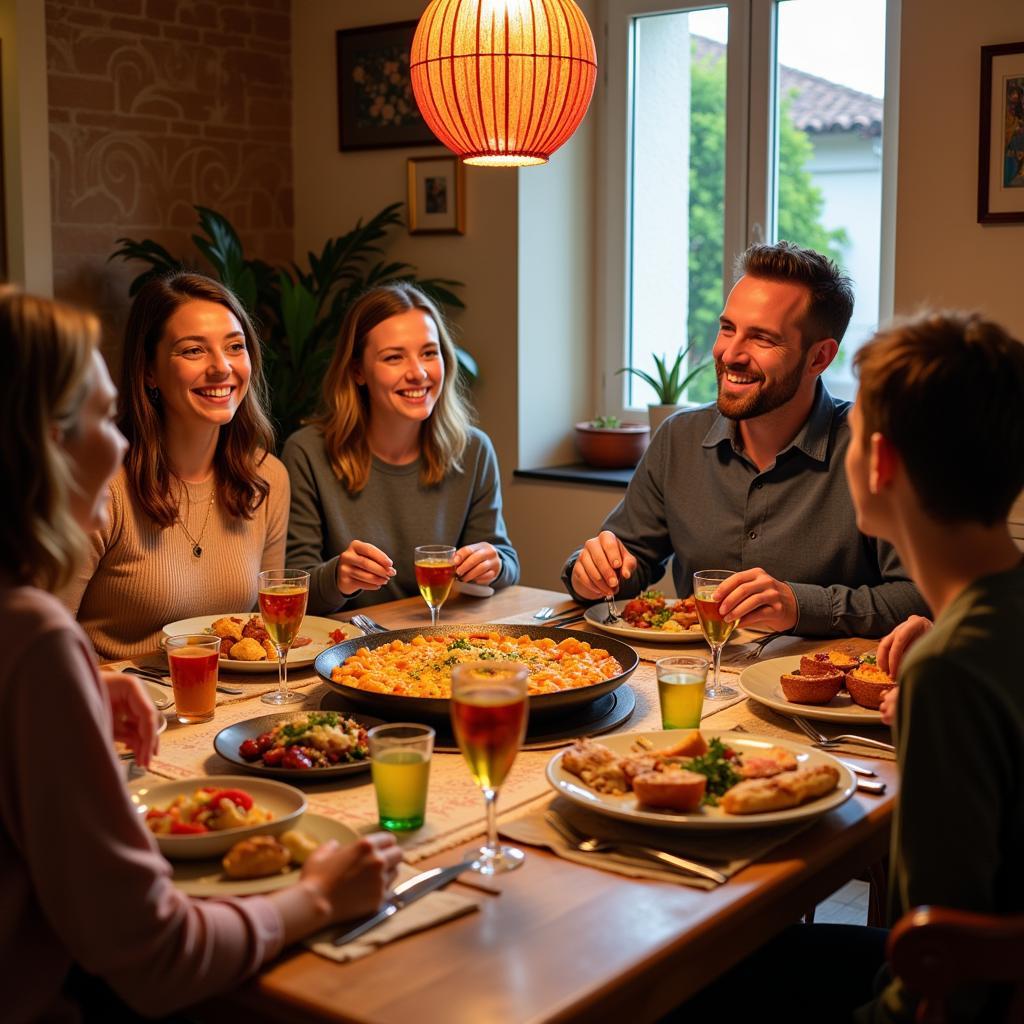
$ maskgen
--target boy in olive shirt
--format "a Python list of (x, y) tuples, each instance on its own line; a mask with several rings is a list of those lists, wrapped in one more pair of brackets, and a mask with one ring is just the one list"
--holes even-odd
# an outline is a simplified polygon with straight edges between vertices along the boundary
[[(861, 387), (853, 413), (846, 469), (860, 531), (890, 541), (937, 618), (933, 629), (913, 646), (900, 666), (895, 734), (902, 785), (893, 830), (891, 900), (894, 920), (912, 907), (927, 904), (985, 913), (1024, 912), (1024, 674), (1020, 667), (1019, 633), (1024, 619), (1024, 567), (1006, 519), (1024, 484), (1024, 346), (995, 325), (977, 317), (935, 313), (880, 333), (856, 355)], [(862, 1015), (862, 1020), (899, 1020), (909, 1013), (912, 999), (896, 979)], [(991, 1020), (1000, 992), (959, 992), (953, 1019)]]

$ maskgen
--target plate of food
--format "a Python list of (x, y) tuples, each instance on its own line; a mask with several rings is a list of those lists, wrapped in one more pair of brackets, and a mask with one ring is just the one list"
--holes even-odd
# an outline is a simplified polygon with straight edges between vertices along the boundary
[[(659, 590), (647, 590), (637, 597), (622, 603), (612, 603), (621, 621), (606, 624), (607, 603), (589, 607), (584, 614), (586, 622), (612, 635), (653, 644), (665, 643), (707, 645), (700, 626), (692, 595), (681, 599), (668, 599)], [(746, 643), (756, 638), (761, 633), (749, 629), (737, 628), (730, 638), (730, 643)]]
[(739, 680), (740, 688), (751, 698), (785, 715), (852, 724), (881, 724), (879, 706), (882, 696), (896, 683), (876, 665), (873, 654), (858, 656), (836, 649), (800, 656), (781, 657), (757, 663), (743, 670)]
[(300, 790), (275, 780), (216, 775), (150, 784), (145, 782), (130, 789), (130, 800), (156, 839), (161, 851), (168, 860), (193, 860), (221, 856), (239, 840), (258, 835), (276, 835), (287, 831), (306, 811), (306, 798)]
[(358, 714), (347, 715), (334, 711), (313, 711), (272, 714), (236, 723), (220, 731), (214, 738), (214, 747), (219, 755), (242, 769), (256, 774), (285, 779), (300, 784), (366, 771), (370, 765), (367, 729), (382, 723), (380, 719)]
[(640, 661), (635, 651), (622, 641), (554, 627), (520, 624), (455, 624), (398, 630), (347, 640), (316, 657), (315, 669), (334, 691), (360, 709), (390, 721), (416, 721), (449, 717), (450, 668), (459, 662), (494, 659), (520, 661), (528, 666), (529, 714), (535, 716), (585, 705), (623, 685)]
[(685, 732), (678, 730), (616, 734), (600, 742), (585, 738), (555, 755), (547, 765), (547, 778), (554, 789), (569, 800), (592, 811), (635, 823), (688, 830), (731, 830), (780, 825), (816, 817), (844, 803), (857, 788), (852, 772), (829, 754), (797, 742), (743, 733), (718, 733), (707, 729)]
[(259, 835), (238, 842), (221, 857), (199, 860), (171, 862), (173, 884), (187, 894), (196, 897), (226, 897), (262, 894), (286, 887), (296, 882), (303, 864), (311, 852), (331, 838), (345, 845), (358, 839), (358, 834), (348, 826), (323, 816), (307, 812), (288, 830), (276, 837)]
[[(250, 673), (277, 673), (277, 656), (258, 613), (244, 612), (229, 612), (218, 615), (199, 616), (170, 623), (162, 627), (165, 636), (189, 633), (208, 633), (221, 637), (220, 669), (224, 671)], [(335, 644), (364, 635), (361, 630), (347, 622), (306, 615), (288, 656), (288, 668), (300, 668), (312, 664), (320, 653)]]

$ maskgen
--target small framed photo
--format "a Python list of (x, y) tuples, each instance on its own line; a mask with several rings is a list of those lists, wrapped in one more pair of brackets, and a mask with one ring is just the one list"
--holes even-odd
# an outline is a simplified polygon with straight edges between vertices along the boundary
[(411, 45), (417, 22), (408, 21), (336, 31), (339, 134), (340, 151), (431, 145), (441, 145), (420, 114), (412, 89), (409, 67)]
[(410, 158), (407, 162), (408, 202), (408, 229), (411, 234), (463, 234), (465, 229), (464, 202), (464, 167), (457, 157), (452, 156)]
[(1024, 41), (1016, 43), (985, 46), (981, 48), (981, 66), (978, 213), (978, 223), (1001, 223), (1024, 222)]

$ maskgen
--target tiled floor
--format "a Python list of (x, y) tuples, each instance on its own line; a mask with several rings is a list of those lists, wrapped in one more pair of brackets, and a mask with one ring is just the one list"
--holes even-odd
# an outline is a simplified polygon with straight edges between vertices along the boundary
[(867, 921), (869, 883), (861, 881), (851, 880), (816, 907), (814, 919), (815, 923), (851, 924), (865, 925)]

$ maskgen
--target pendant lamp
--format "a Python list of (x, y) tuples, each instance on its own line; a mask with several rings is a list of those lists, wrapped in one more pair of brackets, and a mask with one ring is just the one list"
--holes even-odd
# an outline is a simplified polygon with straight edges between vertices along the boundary
[(596, 81), (596, 54), (592, 34), (583, 14), (573, 0), (431, 0), (418, 23), (410, 53), (411, 82), (422, 117), (441, 142), (468, 164), (491, 166), (520, 166), (546, 163), (550, 155), (570, 138), (587, 111)]

